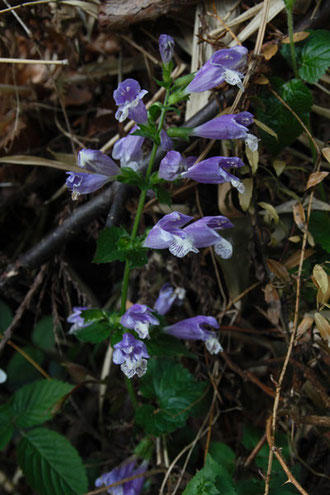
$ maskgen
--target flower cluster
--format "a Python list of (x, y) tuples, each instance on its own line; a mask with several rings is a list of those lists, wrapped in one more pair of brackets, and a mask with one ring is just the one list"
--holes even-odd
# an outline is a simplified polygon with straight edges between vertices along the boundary
[(91, 325), (91, 322), (85, 322), (85, 321), (82, 315), (82, 312), (88, 309), (88, 308), (84, 306), (82, 307), (73, 307), (73, 313), (67, 318), (67, 322), (72, 324), (68, 333), (70, 334), (74, 334), (75, 333), (79, 330), (88, 326)]
[(233, 227), (232, 223), (224, 216), (208, 216), (200, 219), (183, 228), (193, 217), (175, 211), (166, 215), (150, 230), (144, 242), (144, 247), (156, 249), (168, 249), (174, 255), (181, 258), (190, 252), (198, 253), (200, 248), (214, 246), (216, 253), (224, 259), (230, 258), (232, 254), (232, 247), (229, 241), (220, 236), (217, 231), (225, 228), (229, 228)]
[(159, 321), (156, 317), (152, 315), (152, 310), (145, 305), (138, 304), (134, 304), (125, 312), (120, 321), (121, 324), (126, 328), (130, 329), (135, 330), (138, 335), (141, 339), (149, 338), (149, 325), (159, 325)]

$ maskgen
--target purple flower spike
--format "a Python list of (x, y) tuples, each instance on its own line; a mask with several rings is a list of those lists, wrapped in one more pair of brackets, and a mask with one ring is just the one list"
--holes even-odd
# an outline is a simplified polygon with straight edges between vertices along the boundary
[(189, 178), (201, 183), (218, 184), (226, 182), (230, 182), (233, 187), (237, 188), (239, 192), (244, 193), (244, 185), (238, 178), (228, 172), (226, 169), (232, 167), (240, 167), (245, 165), (238, 157), (231, 157), (233, 158), (217, 156), (209, 158), (194, 165), (181, 175), (182, 178)]
[(174, 47), (175, 43), (174, 40), (171, 36), (166, 34), (163, 34), (159, 36), (159, 49), (163, 64), (168, 64), (172, 59), (174, 51)]
[(186, 89), (186, 93), (199, 92), (209, 90), (219, 85), (225, 81), (231, 85), (237, 85), (240, 89), (244, 90), (242, 80), (244, 76), (236, 70), (245, 66), (247, 59), (248, 50), (244, 47), (238, 46), (237, 47), (216, 51), (212, 56), (197, 73), (192, 81)]
[(145, 374), (147, 367), (147, 361), (146, 359), (150, 357), (147, 351), (145, 344), (141, 341), (136, 339), (129, 333), (124, 333), (121, 341), (114, 345), (113, 362), (121, 365), (121, 369), (128, 378), (132, 378), (136, 374), (140, 377)]
[(88, 194), (93, 192), (99, 189), (104, 185), (110, 180), (108, 176), (101, 175), (97, 174), (93, 174), (70, 172), (66, 172), (68, 176), (66, 180), (66, 185), (69, 190), (72, 191), (72, 199), (76, 200), (80, 194)]
[(174, 303), (181, 304), (185, 296), (185, 289), (179, 288), (174, 289), (169, 283), (165, 283), (161, 288), (157, 299), (154, 306), (154, 310), (160, 315), (164, 315), (168, 313)]
[(120, 323), (125, 327), (136, 331), (140, 338), (150, 338), (149, 333), (149, 325), (159, 325), (159, 321), (156, 317), (152, 315), (152, 311), (147, 305), (134, 304), (127, 310), (121, 318)]
[(87, 149), (81, 149), (78, 153), (78, 165), (80, 168), (106, 176), (111, 177), (119, 174), (120, 170), (116, 163), (108, 156), (101, 152), (102, 151)]
[(120, 160), (121, 167), (128, 167), (134, 170), (138, 170), (142, 156), (142, 146), (145, 138), (141, 136), (136, 136), (131, 134), (137, 129), (136, 125), (132, 130), (130, 134), (118, 140), (115, 144), (113, 149), (112, 158)]
[(214, 246), (216, 254), (217, 254), (224, 259), (229, 259), (232, 255), (232, 246), (230, 242), (220, 236), (217, 232), (217, 230), (234, 227), (233, 225), (225, 216), (206, 216), (189, 225), (183, 229), (193, 240), (196, 247), (201, 248), (210, 246)]
[(211, 354), (216, 354), (223, 350), (217, 338), (215, 333), (209, 330), (205, 329), (205, 325), (218, 329), (219, 325), (214, 317), (201, 316), (197, 316), (183, 320), (172, 325), (164, 328), (164, 332), (177, 338), (189, 340), (200, 340), (204, 341), (207, 349)]
[(164, 179), (168, 181), (173, 181), (179, 177), (182, 172), (186, 171), (188, 167), (187, 160), (177, 151), (172, 150), (167, 153), (165, 157), (161, 160), (158, 173), (159, 177)]
[(141, 100), (149, 91), (142, 90), (138, 82), (133, 79), (127, 79), (119, 84), (113, 95), (117, 106), (119, 107), (115, 116), (119, 122), (123, 122), (128, 117), (138, 123), (142, 124), (147, 121), (147, 111), (145, 106)]
[[(144, 473), (147, 469), (148, 463), (147, 461), (143, 461), (140, 466), (136, 469), (136, 461), (128, 462), (111, 470), (109, 473), (105, 473), (95, 480), (95, 486), (98, 487), (107, 486), (128, 478)], [(144, 481), (144, 477), (140, 477), (135, 479), (108, 489), (107, 493), (111, 495), (139, 495), (142, 489)]]
[(163, 128), (160, 132), (160, 136), (161, 146), (164, 151), (169, 151), (173, 149), (174, 143), (173, 145), (173, 140), (169, 137), (164, 129)]
[(67, 318), (67, 322), (72, 324), (72, 325), (68, 333), (69, 334), (73, 334), (79, 330), (88, 326), (91, 325), (91, 322), (85, 323), (84, 319), (81, 315), (82, 311), (89, 309), (86, 307), (73, 307), (73, 313)]
[(172, 254), (180, 258), (184, 256), (191, 251), (197, 253), (198, 251), (191, 236), (180, 228), (193, 218), (175, 211), (164, 216), (150, 231), (142, 246), (157, 249), (164, 249), (168, 248)]

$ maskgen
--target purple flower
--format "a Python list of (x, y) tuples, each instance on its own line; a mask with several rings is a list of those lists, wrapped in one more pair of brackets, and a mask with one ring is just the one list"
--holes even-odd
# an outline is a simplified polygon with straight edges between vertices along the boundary
[(216, 230), (233, 227), (230, 221), (225, 216), (208, 216), (196, 221), (186, 227), (181, 228), (193, 218), (175, 211), (164, 216), (150, 231), (143, 244), (144, 246), (155, 249), (164, 249), (168, 248), (171, 253), (180, 258), (191, 252), (197, 253), (199, 248), (210, 246), (215, 246), (215, 250), (218, 255), (225, 259), (231, 258), (232, 252), (232, 247), (230, 242), (220, 236)]
[(191, 133), (194, 136), (203, 137), (211, 139), (233, 139), (246, 138), (248, 131), (248, 126), (253, 123), (253, 115), (248, 112), (242, 112), (237, 114), (226, 114), (215, 118), (193, 129)]
[(120, 173), (120, 169), (112, 159), (98, 150), (83, 149), (78, 152), (78, 167), (95, 173), (92, 174), (86, 173), (67, 172), (66, 186), (72, 191), (72, 199), (76, 199), (81, 194), (89, 194), (101, 188), (105, 184), (111, 180)]
[(181, 174), (181, 178), (189, 178), (201, 183), (218, 184), (229, 182), (242, 193), (244, 192), (244, 185), (238, 178), (228, 172), (227, 169), (234, 166), (235, 168), (244, 166), (244, 163), (237, 157), (231, 157), (233, 158), (217, 156), (209, 158), (194, 165), (185, 172)]
[(163, 249), (168, 248), (172, 254), (180, 258), (184, 256), (191, 251), (197, 253), (198, 249), (194, 245), (193, 239), (180, 228), (194, 218), (175, 211), (166, 215), (160, 220), (157, 223), (149, 232), (142, 246), (157, 249)]
[(214, 246), (216, 254), (226, 260), (232, 256), (232, 244), (218, 234), (217, 230), (234, 227), (233, 225), (225, 216), (207, 216), (198, 220), (183, 229), (193, 240), (195, 248), (201, 248), (210, 246)]
[(206, 91), (219, 85), (225, 81), (231, 85), (237, 85), (240, 89), (244, 90), (242, 80), (244, 76), (239, 72), (236, 69), (243, 67), (246, 63), (248, 50), (244, 47), (238, 46), (233, 48), (225, 49), (217, 51), (213, 55), (196, 74), (194, 78), (186, 89), (187, 93)]
[(145, 374), (147, 367), (147, 362), (146, 358), (150, 358), (145, 345), (142, 341), (135, 339), (130, 333), (124, 333), (121, 341), (114, 345), (113, 362), (121, 365), (121, 369), (128, 378), (132, 378), (136, 374), (140, 377)]
[(170, 36), (166, 34), (163, 34), (159, 36), (159, 49), (163, 64), (168, 64), (172, 59), (174, 51), (174, 43), (175, 45), (174, 39)]
[(135, 330), (140, 338), (149, 338), (149, 325), (159, 325), (159, 321), (156, 317), (152, 315), (152, 311), (147, 305), (134, 304), (127, 310), (121, 318), (120, 323), (125, 327), (129, 329)]
[(119, 159), (121, 167), (129, 167), (136, 171), (139, 167), (139, 163), (142, 158), (142, 146), (145, 138), (141, 136), (131, 135), (137, 128), (137, 126), (134, 126), (130, 134), (118, 140), (115, 144), (113, 149), (112, 156), (115, 159)]
[[(95, 486), (98, 487), (107, 486), (118, 482), (124, 479), (136, 476), (145, 472), (147, 468), (148, 463), (147, 461), (143, 461), (140, 466), (136, 469), (136, 461), (128, 462), (117, 467), (113, 469), (108, 473), (101, 475), (95, 482)], [(142, 489), (144, 481), (144, 477), (139, 477), (135, 479), (108, 489), (107, 492), (111, 495), (139, 495)]]
[(181, 304), (185, 296), (185, 289), (179, 288), (174, 289), (169, 283), (165, 283), (161, 288), (157, 299), (154, 306), (154, 310), (160, 315), (164, 315), (168, 313), (174, 303)]
[(79, 330), (88, 326), (91, 325), (91, 322), (85, 323), (83, 316), (81, 316), (82, 311), (89, 309), (86, 307), (73, 307), (73, 313), (67, 318), (67, 322), (72, 324), (72, 325), (68, 333), (69, 334), (73, 334)]
[(207, 349), (211, 354), (216, 354), (223, 350), (217, 338), (215, 333), (209, 330), (205, 329), (205, 325), (218, 329), (219, 325), (214, 317), (200, 316), (190, 318), (186, 319), (164, 328), (164, 332), (177, 338), (189, 340), (200, 340), (204, 341)]
[(145, 106), (142, 101), (142, 98), (149, 92), (141, 89), (139, 83), (135, 80), (129, 78), (119, 84), (113, 95), (118, 109), (115, 116), (119, 122), (123, 122), (128, 117), (138, 123), (142, 124), (147, 121), (147, 111)]
[(161, 146), (164, 151), (168, 151), (172, 149), (174, 145), (172, 139), (168, 136), (166, 131), (163, 128), (160, 132), (160, 136)]
[(197, 157), (192, 157), (184, 158), (178, 151), (170, 150), (160, 162), (158, 176), (168, 181), (173, 181), (181, 176), (181, 174), (187, 170), (195, 161)]

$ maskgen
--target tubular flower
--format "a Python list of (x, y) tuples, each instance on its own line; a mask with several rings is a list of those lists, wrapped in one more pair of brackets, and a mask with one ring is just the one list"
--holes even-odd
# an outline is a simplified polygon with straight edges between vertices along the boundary
[(185, 289), (179, 287), (175, 289), (168, 283), (166, 283), (161, 288), (157, 299), (154, 306), (154, 309), (158, 314), (163, 315), (167, 314), (171, 308), (173, 304), (178, 303), (176, 304), (181, 304), (185, 296)]
[(252, 151), (256, 151), (258, 147), (258, 138), (248, 132), (248, 128), (253, 122), (253, 115), (248, 112), (242, 112), (237, 114), (228, 114), (217, 117), (193, 129), (191, 133), (192, 136), (203, 137), (211, 139), (245, 139), (245, 143)]
[(192, 157), (184, 158), (178, 151), (170, 150), (160, 162), (158, 176), (168, 181), (173, 181), (178, 178), (180, 178), (182, 173), (186, 171), (195, 161), (197, 157)]
[(113, 362), (121, 365), (121, 369), (128, 378), (132, 378), (136, 374), (140, 377), (145, 374), (147, 367), (147, 358), (150, 358), (145, 345), (142, 341), (135, 339), (130, 333), (124, 333), (121, 341), (114, 345)]
[(225, 81), (231, 85), (237, 85), (242, 90), (244, 90), (242, 80), (244, 76), (236, 70), (245, 66), (247, 59), (248, 50), (245, 47), (237, 46), (232, 48), (219, 50), (213, 54), (213, 55), (196, 74), (191, 83), (187, 86), (186, 91), (187, 93), (198, 92), (209, 90), (219, 85)]
[(89, 309), (88, 308), (84, 306), (82, 307), (73, 307), (73, 313), (67, 318), (67, 322), (72, 324), (72, 325), (68, 333), (69, 334), (73, 334), (77, 331), (90, 325), (91, 325), (91, 322), (86, 323), (82, 315), (81, 317), (82, 311)]
[(217, 230), (233, 227), (230, 221), (224, 216), (214, 216), (204, 217), (186, 227), (181, 228), (193, 218), (175, 211), (164, 216), (150, 231), (143, 245), (150, 248), (157, 249), (164, 249), (168, 248), (171, 253), (180, 258), (191, 252), (197, 253), (199, 248), (210, 246), (215, 246), (215, 250), (218, 255), (225, 259), (230, 258), (232, 254), (232, 248), (231, 244), (217, 233)]
[(141, 136), (131, 135), (137, 129), (136, 125), (132, 130), (130, 134), (118, 140), (115, 144), (113, 149), (112, 156), (115, 159), (120, 160), (121, 167), (129, 167), (136, 171), (139, 167), (139, 163), (142, 158), (142, 146), (145, 138)]
[(66, 185), (72, 192), (72, 199), (75, 200), (81, 194), (89, 194), (101, 188), (105, 184), (111, 180), (120, 173), (120, 169), (112, 159), (98, 150), (83, 149), (78, 152), (78, 167), (95, 173), (92, 174), (86, 173), (67, 172), (68, 176), (66, 180)]
[(159, 36), (159, 49), (161, 57), (163, 64), (168, 64), (172, 59), (174, 51), (174, 47), (175, 43), (173, 38), (169, 35), (165, 34), (163, 34)]
[(163, 128), (160, 132), (160, 140), (162, 149), (167, 152), (173, 149), (174, 143), (173, 145), (173, 141), (168, 135), (167, 133)]
[(219, 235), (217, 231), (226, 228), (230, 228), (234, 226), (225, 216), (206, 216), (185, 227), (184, 230), (193, 240), (195, 247), (200, 248), (211, 246), (214, 246), (216, 254), (225, 259), (229, 259), (232, 255), (232, 246), (230, 242)]
[(216, 334), (212, 331), (205, 329), (205, 325), (218, 329), (219, 325), (214, 317), (202, 316), (191, 317), (164, 328), (164, 332), (177, 338), (188, 340), (200, 340), (204, 341), (207, 349), (211, 354), (216, 354), (223, 350), (218, 340)]
[(172, 254), (180, 258), (184, 256), (191, 251), (197, 253), (198, 249), (194, 245), (193, 239), (180, 228), (194, 218), (175, 211), (166, 215), (160, 220), (157, 223), (150, 231), (143, 244), (146, 247), (157, 249), (164, 249), (168, 248)]
[(147, 111), (145, 106), (142, 101), (142, 98), (149, 92), (145, 90), (141, 90), (140, 84), (136, 80), (128, 78), (117, 86), (119, 87), (113, 93), (115, 102), (118, 107), (115, 117), (119, 122), (123, 122), (128, 117), (138, 123), (142, 124), (147, 121)]
[(125, 327), (136, 331), (140, 338), (149, 338), (149, 325), (159, 325), (159, 321), (156, 317), (152, 315), (152, 311), (147, 305), (134, 304), (127, 310), (121, 318), (120, 323)]
[(244, 163), (237, 157), (231, 157), (233, 158), (217, 156), (216, 157), (212, 157), (198, 163), (187, 169), (188, 170), (181, 174), (181, 178), (189, 178), (201, 183), (218, 184), (226, 182), (230, 182), (233, 187), (237, 188), (239, 192), (244, 193), (244, 185), (238, 178), (228, 172), (227, 169), (234, 166), (235, 168), (244, 166)]
[[(144, 473), (146, 471), (148, 463), (147, 461), (143, 461), (140, 466), (136, 469), (136, 461), (128, 462), (111, 470), (109, 473), (105, 473), (95, 480), (95, 486), (98, 487), (107, 486), (128, 478)], [(144, 477), (139, 477), (135, 479), (108, 489), (107, 493), (111, 495), (139, 495), (142, 489), (144, 481)]]

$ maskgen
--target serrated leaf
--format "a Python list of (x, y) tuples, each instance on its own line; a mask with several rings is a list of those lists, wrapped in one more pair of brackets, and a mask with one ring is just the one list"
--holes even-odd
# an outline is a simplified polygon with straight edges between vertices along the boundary
[(209, 452), (213, 459), (226, 470), (229, 474), (233, 475), (235, 470), (235, 454), (233, 450), (228, 446), (222, 442), (212, 442), (210, 446)]
[(198, 404), (203, 398), (206, 386), (206, 382), (201, 382), (197, 383), (187, 369), (180, 364), (175, 364), (171, 361), (163, 359), (151, 359), (148, 363), (148, 370), (145, 376), (140, 380), (140, 388), (141, 392), (144, 397), (154, 399), (158, 405), (156, 409), (152, 406), (146, 405), (142, 406), (137, 410), (136, 417), (137, 423), (144, 428), (145, 432), (156, 436), (174, 431), (179, 428), (184, 426), (188, 417), (193, 415)]
[(158, 333), (157, 335), (153, 335), (151, 339), (145, 342), (149, 353), (153, 356), (157, 357), (166, 356), (184, 356), (196, 359), (196, 355), (188, 351), (184, 343), (174, 337), (164, 334)]
[(55, 343), (53, 328), (53, 320), (52, 316), (46, 316), (39, 321), (34, 328), (32, 334), (31, 339), (34, 344), (38, 347), (44, 350), (52, 349), (54, 347)]
[(316, 30), (314, 31), (310, 31), (310, 35), (304, 43), (302, 49), (299, 54), (298, 57), (299, 74), (302, 79), (310, 83), (317, 82), (323, 75), (330, 65), (330, 32), (326, 30)]
[(70, 444), (66, 438), (54, 431), (43, 428), (37, 428), (26, 433), (18, 445), (17, 454), (17, 461), (30, 485), (39, 495), (83, 495), (88, 489), (88, 485), (86, 473), (80, 457), (76, 449)]
[(73, 386), (67, 383), (52, 379), (50, 380), (42, 380), (24, 386), (15, 393), (12, 400), (12, 408), (14, 415), (16, 425), (21, 428), (27, 428), (41, 424), (46, 421), (50, 420), (53, 416), (53, 408), (60, 400), (72, 390)]
[[(296, 118), (281, 102), (278, 98), (266, 89), (262, 91), (259, 108), (258, 106), (256, 114), (257, 118), (272, 129), (277, 134), (278, 140), (260, 128), (260, 133), (263, 142), (271, 152), (272, 154), (276, 154), (286, 146), (290, 145), (301, 133), (303, 129)], [(285, 82), (278, 78), (273, 78), (271, 81), (272, 86), (279, 95), (300, 118), (307, 126), (309, 123), (309, 116), (312, 104), (312, 95), (309, 89), (305, 86), (301, 80), (295, 79)]]
[(9, 441), (10, 441), (14, 431), (14, 426), (13, 428), (12, 420), (13, 412), (9, 404), (5, 404), (0, 406), (0, 450), (4, 449)]
[(208, 454), (206, 460), (204, 467), (196, 474), (188, 484), (183, 493), (183, 495), (221, 495), (219, 494), (228, 495), (237, 495), (232, 478), (226, 470)]
[(97, 243), (97, 247), (93, 262), (98, 263), (104, 263), (111, 262), (115, 260), (121, 261), (125, 261), (126, 256), (126, 252), (122, 250), (118, 249), (119, 240), (123, 238), (123, 236), (128, 237), (127, 232), (122, 228), (113, 226), (113, 227), (104, 229), (100, 232), (99, 237)]
[(96, 322), (89, 325), (74, 332), (74, 336), (78, 338), (82, 342), (99, 343), (109, 338), (111, 332), (111, 328), (108, 322)]

